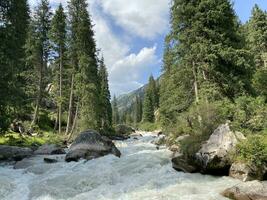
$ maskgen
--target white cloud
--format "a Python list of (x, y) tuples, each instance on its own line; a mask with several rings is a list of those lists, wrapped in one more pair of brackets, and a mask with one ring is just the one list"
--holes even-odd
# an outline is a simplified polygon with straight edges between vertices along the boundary
[(112, 91), (113, 93), (118, 94), (125, 93), (138, 88), (138, 87), (142, 86), (142, 81), (143, 77), (147, 77), (151, 74), (152, 70), (152, 68), (156, 66), (159, 62), (157, 57), (156, 54), (156, 46), (155, 46), (151, 48), (144, 47), (138, 54), (131, 54), (119, 60), (115, 63), (112, 66), (110, 70), (110, 80)]
[[(108, 66), (111, 93), (118, 95), (124, 93), (126, 93), (141, 87), (153, 70), (153, 68), (159, 65), (159, 59), (156, 55), (156, 45), (150, 48), (146, 47), (142, 48), (138, 53), (131, 53), (131, 49), (132, 41), (125, 38), (135, 35), (151, 39), (166, 31), (168, 24), (168, 0), (88, 0), (89, 6), (89, 11), (94, 25), (95, 37), (98, 49), (99, 47), (104, 56), (106, 65)], [(121, 35), (117, 35), (112, 30), (112, 26), (114, 22), (126, 31)], [(59, 3), (66, 5), (68, 0), (50, 0), (51, 5), (55, 6)], [(30, 0), (30, 5), (35, 6), (39, 0)], [(105, 20), (107, 16), (109, 20)], [(111, 18), (114, 21), (110, 21)]]
[(112, 16), (116, 23), (116, 24), (120, 26), (127, 31), (133, 34), (140, 36), (144, 38), (153, 39), (157, 36), (162, 34), (166, 32), (168, 28), (169, 10), (169, 4), (170, 0), (99, 0), (103, 8), (104, 12)]

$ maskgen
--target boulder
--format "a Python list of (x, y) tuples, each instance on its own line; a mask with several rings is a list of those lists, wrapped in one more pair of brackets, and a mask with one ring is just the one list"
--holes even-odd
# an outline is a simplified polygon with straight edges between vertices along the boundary
[(176, 138), (175, 141), (177, 143), (179, 143), (183, 141), (184, 140), (185, 140), (191, 136), (188, 134), (184, 135), (182, 135)]
[(115, 132), (120, 135), (129, 135), (135, 132), (135, 128), (134, 130), (132, 127), (122, 124), (120, 124), (115, 127)]
[(180, 149), (179, 145), (174, 144), (170, 146), (169, 149), (171, 151), (175, 153), (180, 151)]
[(10, 128), (13, 132), (22, 134), (23, 133), (25, 132), (25, 128), (24, 127), (20, 121), (15, 120), (10, 124)]
[(242, 133), (238, 132), (233, 132), (231, 131), (228, 123), (225, 124), (221, 125), (212, 133), (212, 134), (208, 140), (207, 142), (202, 145), (200, 150), (196, 153), (196, 159), (198, 163), (201, 167), (203, 173), (213, 174), (220, 175), (228, 175), (230, 167), (232, 163), (230, 158), (229, 157), (229, 153), (233, 151), (236, 145), (240, 140), (245, 139), (244, 135)]
[(166, 140), (166, 136), (164, 135), (159, 135), (152, 143), (156, 145), (161, 145), (165, 144)]
[(46, 158), (46, 157), (43, 159), (45, 163), (57, 163), (58, 161), (58, 160), (51, 158)]
[(186, 173), (193, 173), (198, 171), (198, 167), (191, 161), (187, 158), (183, 157), (185, 156), (181, 154), (180, 155), (176, 155), (176, 157), (172, 158), (172, 166), (175, 170), (180, 171), (182, 171)]
[(257, 166), (253, 164), (249, 164), (238, 162), (236, 162), (232, 164), (232, 165), (229, 172), (229, 176), (239, 179), (243, 181), (262, 180), (264, 180), (265, 177), (267, 172), (267, 167), (263, 165), (261, 166)]
[(34, 152), (35, 155), (51, 155), (60, 154), (64, 154), (66, 153), (64, 149), (55, 144), (45, 144), (41, 146), (35, 151)]
[(14, 146), (0, 145), (0, 160), (17, 161), (22, 160), (23, 158), (31, 156), (33, 153), (33, 152), (30, 148), (26, 148), (18, 147)]
[(222, 195), (228, 198), (235, 200), (267, 200), (267, 182), (252, 181), (250, 182), (241, 183), (233, 187), (229, 188), (222, 192)]
[(68, 162), (73, 161), (77, 161), (82, 158), (88, 160), (104, 156), (111, 153), (118, 157), (122, 156), (121, 155), (120, 151), (118, 150), (112, 141), (108, 138), (104, 136), (102, 136), (97, 132), (93, 130), (89, 130), (79, 134), (79, 135), (74, 141), (70, 147), (65, 159)]

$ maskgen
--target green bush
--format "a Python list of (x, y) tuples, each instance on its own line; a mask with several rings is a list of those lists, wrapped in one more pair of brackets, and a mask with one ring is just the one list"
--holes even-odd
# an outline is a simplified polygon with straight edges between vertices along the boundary
[(234, 129), (242, 132), (247, 135), (251, 134), (249, 133), (262, 132), (266, 127), (267, 129), (267, 106), (263, 97), (259, 97), (255, 98), (251, 97), (243, 96), (236, 99), (236, 103), (234, 111), (233, 123), (232, 124)]
[(267, 134), (263, 134), (265, 135), (257, 135), (249, 136), (246, 140), (242, 142), (237, 145), (235, 159), (238, 160), (245, 162), (249, 164), (254, 164), (257, 166), (267, 165)]
[(138, 126), (138, 127), (140, 130), (149, 131), (153, 131), (161, 129), (160, 124), (158, 123), (142, 122), (144, 123), (140, 123)]
[(0, 137), (0, 145), (18, 146), (21, 147), (34, 147), (42, 145), (47, 143), (50, 144), (57, 144), (61, 145), (64, 140), (64, 138), (63, 137), (58, 135), (51, 132), (39, 132), (42, 133), (34, 137), (25, 135), (21, 136), (22, 135), (15, 133), (11, 132), (6, 134), (5, 135)]
[(216, 101), (212, 103), (205, 102), (201, 102), (197, 105), (192, 105), (187, 111), (180, 114), (178, 116), (176, 119), (176, 123), (168, 126), (167, 129), (165, 126), (164, 132), (170, 133), (169, 134), (168, 144), (171, 145), (176, 143), (175, 140), (178, 137), (182, 135), (191, 135), (180, 143), (181, 150), (185, 155), (190, 157), (197, 152), (200, 148), (202, 143), (207, 140), (216, 128), (221, 124), (226, 122), (226, 121), (231, 119), (233, 115), (232, 111), (234, 106), (230, 101), (226, 100), (222, 100), (220, 101)]

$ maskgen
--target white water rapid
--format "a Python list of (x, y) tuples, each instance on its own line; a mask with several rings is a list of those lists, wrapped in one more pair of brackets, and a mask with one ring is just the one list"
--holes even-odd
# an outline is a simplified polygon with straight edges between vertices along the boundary
[(146, 133), (137, 140), (132, 138), (126, 141), (116, 142), (116, 146), (121, 150), (122, 157), (118, 158), (113, 155), (109, 155), (104, 157), (89, 161), (81, 161), (77, 163), (73, 162), (69, 163), (64, 162), (64, 156), (53, 156), (60, 158), (61, 162), (50, 164), (43, 163), (43, 156), (31, 158), (31, 166), (25, 169), (14, 170), (12, 166), (0, 166), (0, 199), (3, 200), (210, 200), (226, 200), (219, 193), (225, 189), (238, 183), (238, 181), (227, 177), (218, 177), (206, 176), (198, 174), (186, 174), (172, 169), (170, 158), (171, 152), (165, 148), (157, 150), (155, 145), (151, 144), (154, 136), (150, 133)]

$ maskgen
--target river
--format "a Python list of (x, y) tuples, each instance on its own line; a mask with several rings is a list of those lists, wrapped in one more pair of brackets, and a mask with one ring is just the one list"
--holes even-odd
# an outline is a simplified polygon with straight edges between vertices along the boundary
[(218, 177), (206, 176), (198, 174), (187, 174), (176, 171), (172, 168), (170, 158), (172, 153), (165, 148), (156, 149), (155, 145), (151, 144), (155, 136), (150, 133), (146, 133), (137, 140), (132, 138), (126, 141), (119, 141), (115, 143), (122, 153), (121, 159), (111, 155), (89, 161), (84, 161), (68, 163), (64, 162), (64, 156), (51, 156), (61, 160), (57, 163), (51, 164), (44, 163), (42, 155), (30, 159), (31, 166), (25, 169), (14, 170), (12, 166), (0, 166), (0, 199), (3, 200), (99, 200), (226, 200), (219, 193), (225, 189), (238, 183), (238, 181), (228, 177)]

